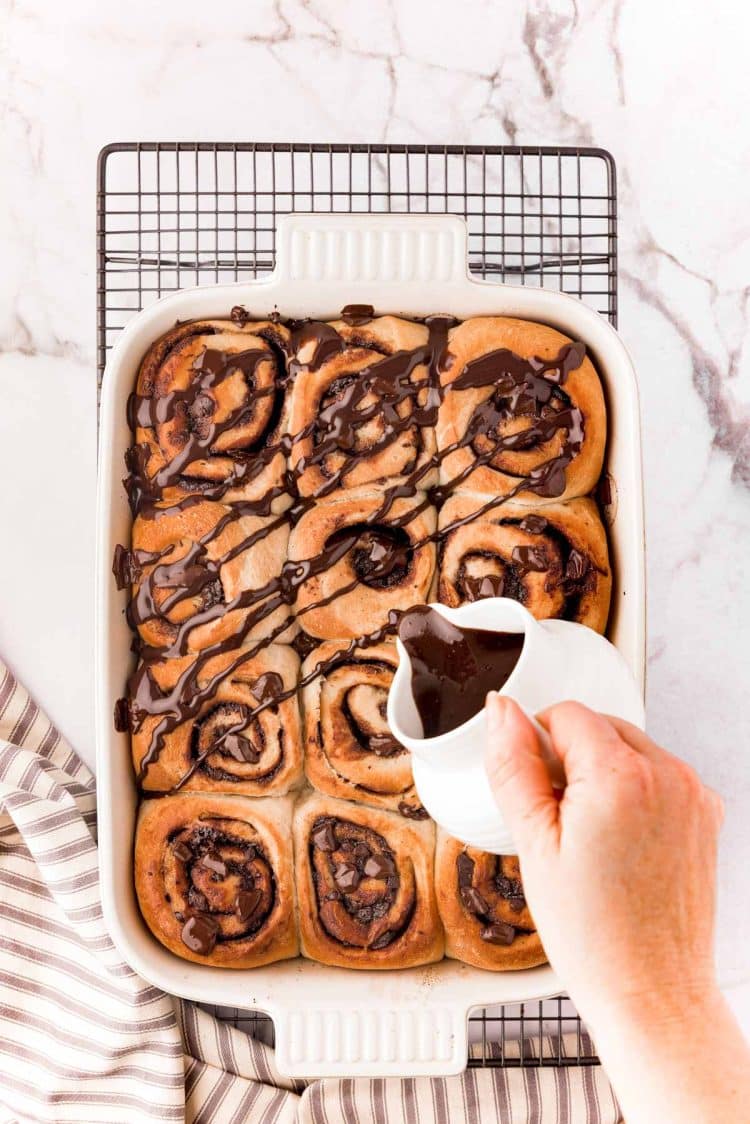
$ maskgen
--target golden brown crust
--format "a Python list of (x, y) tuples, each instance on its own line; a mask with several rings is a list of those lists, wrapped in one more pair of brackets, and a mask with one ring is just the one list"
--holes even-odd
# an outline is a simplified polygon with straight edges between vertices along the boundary
[(486, 596), (504, 596), (518, 598), (537, 619), (561, 618), (574, 620), (604, 634), (611, 600), (612, 578), (605, 530), (595, 503), (589, 497), (532, 508), (511, 502), (483, 511), (489, 497), (461, 493), (450, 498), (440, 512), (438, 527), (443, 530), (478, 512), (477, 517), (447, 533), (441, 540), (436, 597), (451, 607)]
[[(546, 963), (546, 956), (523, 897), (517, 858), (513, 856), (493, 856), (467, 846), (438, 829), (436, 850), (435, 885), (439, 911), (446, 933), (446, 956), (480, 968), (497, 971), (531, 968)], [(459, 872), (458, 861), (464, 862), (463, 873)], [(482, 939), (483, 932), (494, 939)], [(472, 907), (478, 907), (482, 912), (478, 915)]]
[[(440, 960), (444, 951), (444, 937), (437, 910), (433, 888), (434, 825), (427, 821), (415, 823), (395, 814), (316, 794), (303, 797), (296, 807), (294, 820), (295, 864), (300, 912), (300, 936), (303, 956), (340, 967), (378, 969), (411, 967)], [(367, 864), (374, 860), (378, 873), (371, 876)]]
[[(377, 366), (386, 357), (400, 351), (412, 351), (427, 344), (428, 330), (424, 325), (387, 315), (355, 327), (338, 320), (331, 324), (344, 343), (344, 349), (333, 354), (316, 369), (303, 368), (312, 359), (315, 348), (313, 340), (302, 343), (295, 360), (303, 365), (302, 373), (296, 378), (292, 396), (290, 431), (293, 435), (306, 434), (292, 444), (290, 467), (298, 473), (298, 487), (302, 496), (311, 496), (339, 487), (371, 487), (385, 482), (394, 483), (419, 470), (434, 453), (434, 433), (432, 429), (408, 423), (415, 407), (423, 403), (427, 393), (425, 384), (429, 373), (424, 363), (416, 364), (409, 381), (415, 385), (414, 396), (405, 398), (394, 406), (398, 430), (391, 438), (387, 437), (381, 399), (375, 389), (365, 392), (356, 407), (368, 416), (355, 426), (354, 445), (340, 446), (331, 435), (331, 429), (316, 430), (316, 420), (322, 411), (351, 393), (371, 369), (377, 375)], [(420, 479), (420, 488), (427, 488), (434, 482), (436, 474), (432, 470)], [(332, 447), (320, 451), (318, 442), (325, 439)]]
[[(477, 317), (463, 322), (450, 331), (449, 339), (450, 362), (442, 377), (446, 390), (439, 414), (435, 436), (439, 453), (464, 438), (470, 417), (478, 404), (493, 397), (494, 387), (452, 390), (449, 384), (459, 376), (467, 364), (500, 349), (506, 349), (523, 358), (554, 359), (571, 339), (551, 327), (531, 321), (501, 317)], [(565, 469), (565, 489), (557, 498), (561, 500), (585, 495), (595, 487), (601, 472), (606, 436), (606, 411), (601, 383), (592, 362), (587, 356), (579, 367), (569, 372), (560, 388), (561, 394), (583, 413), (584, 437), (582, 447)], [(440, 480), (445, 483), (469, 472), (460, 485), (468, 490), (492, 494), (508, 494), (533, 470), (561, 453), (566, 431), (560, 428), (553, 438), (526, 450), (503, 450), (486, 464), (469, 471), (478, 454), (487, 447), (487, 439), (481, 435), (473, 442), (450, 453), (441, 461)], [(515, 433), (530, 426), (529, 416), (523, 414), (504, 422), (503, 434)], [(518, 494), (520, 500), (531, 505), (546, 501), (525, 487)]]
[[(281, 451), (268, 457), (261, 470), (238, 475), (238, 456), (257, 452), (259, 448), (276, 445), (287, 426), (289, 406), (281, 349), (288, 348), (289, 330), (283, 325), (266, 320), (241, 322), (219, 319), (182, 323), (155, 342), (144, 357), (137, 378), (136, 391), (153, 409), (175, 392), (189, 392), (206, 351), (228, 359), (237, 355), (245, 369), (238, 368), (209, 387), (203, 380), (194, 398), (190, 396), (165, 420), (135, 426), (135, 442), (147, 449), (146, 473), (152, 480), (167, 468), (169, 481), (161, 491), (161, 498), (174, 501), (190, 494), (212, 493), (227, 502), (260, 498), (283, 483), (285, 459)], [(175, 469), (189, 434), (208, 433), (211, 425), (221, 431), (199, 456)], [(283, 498), (274, 504), (274, 510), (284, 506)], [(222, 428), (235, 417), (237, 422)]]
[[(388, 691), (399, 660), (393, 643), (377, 644), (348, 654), (346, 644), (340, 641), (328, 641), (313, 650), (302, 665), (302, 677), (311, 679), (301, 690), (305, 730), (305, 771), (310, 785), (325, 794), (411, 815), (421, 812), (421, 804), (414, 788), (410, 754), (390, 733), (385, 713)], [(316, 676), (312, 674), (320, 664), (326, 668)]]
[[(140, 781), (146, 791), (167, 792), (179, 784), (182, 791), (228, 792), (259, 796), (284, 794), (301, 782), (303, 774), (302, 733), (296, 687), (299, 668), (298, 655), (290, 648), (273, 644), (257, 652), (253, 643), (208, 659), (198, 670), (197, 686), (202, 692), (208, 684), (215, 684), (196, 712), (164, 735), (163, 745)], [(148, 668), (158, 687), (165, 692), (173, 691), (195, 662), (193, 657), (155, 662)], [(138, 773), (160, 722), (159, 716), (149, 715), (132, 737), (133, 762)], [(292, 696), (252, 714), (269, 694), (284, 694), (291, 689)]]
[[(345, 490), (309, 510), (292, 530), (289, 542), (289, 558), (294, 561), (319, 558), (335, 536), (345, 536), (349, 529), (356, 528), (361, 536), (354, 547), (339, 560), (320, 573), (315, 574), (301, 584), (296, 601), (297, 619), (303, 630), (311, 636), (322, 639), (351, 638), (369, 634), (387, 623), (389, 611), (405, 609), (415, 604), (424, 603), (432, 581), (435, 564), (434, 543), (424, 541), (435, 531), (436, 513), (431, 506), (419, 511), (425, 499), (420, 493), (412, 499), (396, 499), (382, 518), (377, 516), (384, 506), (384, 495), (362, 490)], [(381, 578), (381, 562), (371, 566), (373, 534), (383, 539), (386, 562), (400, 552), (404, 559)], [(324, 602), (330, 598), (330, 602), (311, 609), (313, 603)]]
[[(132, 589), (134, 599), (141, 597), (145, 606), (152, 600), (156, 610), (139, 623), (138, 630), (145, 644), (158, 648), (172, 646), (181, 635), (186, 634), (186, 651), (198, 652), (243, 630), (246, 638), (257, 639), (270, 637), (284, 643), (293, 637), (296, 630), (292, 614), (283, 604), (270, 611), (269, 598), (253, 598), (253, 593), (279, 577), (289, 541), (289, 527), (284, 516), (241, 515), (228, 505), (201, 500), (184, 507), (158, 509), (154, 518), (138, 514), (132, 528), (132, 545), (136, 558), (144, 559)], [(199, 572), (212, 571), (193, 596), (184, 595)], [(244, 593), (246, 604), (229, 609), (230, 604)], [(193, 557), (188, 574), (180, 563)], [(201, 622), (190, 623), (200, 614)]]
[[(140, 807), (135, 844), (135, 882), (141, 912), (152, 933), (167, 948), (181, 958), (206, 965), (234, 968), (252, 968), (298, 955), (291, 848), (290, 843), (292, 798), (253, 800), (236, 795), (182, 794), (144, 802)], [(216, 942), (204, 941), (204, 952), (192, 949), (185, 943), (187, 922), (203, 926)]]

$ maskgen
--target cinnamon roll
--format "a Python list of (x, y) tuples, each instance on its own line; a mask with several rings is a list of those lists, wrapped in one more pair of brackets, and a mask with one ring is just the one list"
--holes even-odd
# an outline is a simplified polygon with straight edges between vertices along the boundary
[(524, 896), (517, 856), (492, 855), (469, 847), (439, 830), (437, 839), (435, 881), (438, 905), (446, 936), (446, 956), (477, 967), (498, 971), (533, 967), (546, 963), (546, 957)]
[(425, 601), (434, 574), (435, 550), (432, 540), (437, 516), (422, 494), (408, 500), (362, 490), (346, 490), (309, 509), (292, 530), (289, 541), (289, 561), (306, 563), (296, 596), (297, 620), (306, 634), (319, 639), (352, 638), (372, 633), (387, 624), (389, 613)]
[[(135, 688), (131, 710), (135, 726), (132, 736), (133, 761), (143, 790), (163, 792), (174, 789), (233, 792), (257, 796), (284, 794), (301, 781), (303, 773), (301, 726), (296, 688), (300, 660), (291, 648), (271, 644), (261, 650), (251, 643), (201, 661), (192, 656), (152, 662), (136, 671), (135, 680), (142, 688)], [(173, 705), (166, 712), (161, 704), (167, 701)]]
[(324, 496), (339, 487), (360, 487), (411, 478), (424, 490), (437, 478), (432, 462), (437, 386), (431, 389), (427, 347), (428, 327), (390, 315), (352, 324), (340, 319), (331, 324), (307, 323), (294, 334), (297, 346), (292, 366), (298, 370), (292, 397), (290, 429), (294, 437), (289, 460), (302, 496)]
[(300, 936), (303, 956), (328, 964), (353, 968), (377, 969), (410, 967), (439, 960), (444, 952), (444, 938), (436, 907), (433, 884), (434, 826), (430, 821), (412, 822), (394, 814), (312, 793), (296, 806), (294, 823), (295, 857), (300, 914)]
[(298, 955), (292, 862), (289, 844), (292, 808), (291, 798), (253, 800), (233, 795), (182, 794), (144, 802), (140, 808), (135, 841), (135, 882), (140, 909), (151, 932), (168, 950), (185, 959), (215, 967), (252, 968)]
[(139, 514), (133, 523), (131, 549), (126, 577), (131, 583), (130, 619), (145, 645), (166, 656), (178, 656), (203, 649), (232, 637), (270, 638), (288, 641), (295, 633), (294, 621), (279, 592), (289, 532), (286, 516), (243, 515), (232, 506), (200, 500), (186, 507), (158, 505), (149, 515)]
[(605, 404), (599, 377), (583, 346), (544, 324), (495, 316), (466, 320), (450, 331), (448, 349), (442, 365), (443, 398), (436, 428), (441, 483), (489, 494), (516, 495), (527, 504), (582, 496), (593, 490), (600, 476), (606, 436)]
[(427, 818), (413, 785), (410, 754), (391, 734), (386, 717), (387, 696), (398, 661), (395, 644), (383, 643), (352, 651), (341, 641), (328, 641), (313, 650), (303, 664), (301, 699), (305, 717), (305, 770), (309, 783), (321, 793), (392, 810), (411, 818)]
[(135, 437), (130, 456), (131, 475), (128, 484), (134, 510), (159, 499), (177, 502), (191, 493), (227, 503), (238, 499), (257, 502), (259, 514), (266, 514), (289, 504), (284, 478), (285, 462), (279, 436), (286, 431), (288, 415), (284, 353), (288, 348), (289, 334), (286, 326), (269, 321), (251, 321), (239, 316), (233, 320), (206, 320), (180, 324), (158, 340), (143, 358), (128, 415)]
[(603, 634), (609, 613), (612, 581), (606, 534), (594, 500), (584, 498), (531, 508), (510, 502), (487, 509), (487, 496), (456, 494), (445, 503), (438, 520), (441, 540), (437, 584), (437, 600), (452, 607), (485, 597), (502, 596), (518, 600), (538, 619), (558, 618), (580, 622)]

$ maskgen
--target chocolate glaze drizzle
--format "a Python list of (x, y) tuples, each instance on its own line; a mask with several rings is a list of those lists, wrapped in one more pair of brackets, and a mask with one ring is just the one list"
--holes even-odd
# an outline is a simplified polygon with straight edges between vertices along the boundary
[[(449, 370), (448, 331), (456, 322), (445, 316), (427, 318), (428, 338), (422, 346), (377, 358), (329, 396), (324, 409), (297, 434), (279, 432), (280, 405), (294, 380), (351, 346), (331, 325), (312, 321), (291, 322), (285, 335), (277, 318), (254, 332), (268, 345), (231, 353), (206, 347), (194, 362), (188, 386), (157, 397), (151, 380), (128, 400), (128, 418), (134, 433), (184, 421), (180, 451), (149, 475), (150, 445), (134, 444), (126, 455), (129, 474), (125, 484), (134, 515), (147, 520), (173, 515), (205, 500), (221, 501), (229, 492), (258, 479), (280, 453), (286, 462), (295, 444), (314, 434), (312, 450), (256, 499), (233, 499), (214, 527), (179, 559), (167, 559), (171, 545), (161, 554), (117, 546), (112, 566), (119, 588), (134, 588), (127, 618), (135, 631), (152, 621), (167, 627), (161, 645), (136, 641), (140, 661), (129, 682), (127, 702), (117, 702), (116, 726), (138, 730), (148, 715), (158, 717), (138, 775), (141, 783), (172, 729), (198, 716), (221, 680), (279, 636), (306, 613), (357, 587), (359, 580), (380, 589), (396, 584), (408, 574), (414, 554), (429, 542), (440, 542), (450, 531), (505, 503), (523, 489), (551, 499), (565, 491), (565, 470), (582, 447), (585, 420), (563, 389), (568, 374), (583, 362), (584, 344), (567, 343), (553, 360), (524, 359), (503, 348), (473, 361), (441, 387), (441, 374)], [(463, 436), (382, 490), (383, 501), (366, 526), (351, 526), (333, 535), (316, 558), (283, 561), (278, 574), (259, 589), (245, 590), (225, 603), (220, 568), (279, 527), (294, 526), (316, 501), (342, 487), (361, 456), (375, 456), (409, 428), (435, 427), (440, 403), (447, 392), (492, 387), (492, 393), (475, 406)], [(520, 480), (508, 495), (491, 497), (478, 511), (418, 540), (407, 527), (422, 510), (442, 503), (479, 465), (495, 463), (504, 451), (535, 448), (557, 437), (559, 451)], [(235, 610), (243, 610), (235, 633), (202, 649), (170, 690), (161, 690), (149, 671), (153, 663), (187, 654), (191, 630)], [(323, 600), (293, 612), (299, 586), (350, 554), (357, 579)], [(382, 627), (356, 639), (301, 680), (303, 685), (350, 656), (395, 634), (399, 615), (393, 612)], [(228, 523), (244, 515), (269, 516), (263, 525), (219, 558), (209, 558), (209, 548)], [(239, 370), (247, 388), (246, 398), (220, 422), (215, 420), (212, 392)], [(296, 483), (304, 469), (342, 451), (348, 456), (311, 496), (301, 497)], [(471, 464), (447, 482), (425, 491), (424, 480), (453, 452), (469, 445), (475, 453)], [(250, 446), (228, 449), (221, 439), (243, 426), (267, 398), (269, 407), (263, 432)], [(240, 751), (235, 723), (218, 730), (208, 750), (198, 753), (180, 788), (210, 753)], [(296, 694), (299, 684), (285, 691), (276, 683), (242, 719), (249, 724), (262, 710)], [(358, 454), (358, 430), (375, 416), (383, 420), (381, 437)], [(285, 618), (262, 639), (245, 644), (250, 631), (280, 608)], [(346, 306), (341, 317), (348, 325), (365, 325), (373, 315), (371, 306)], [(195, 482), (190, 466), (216, 456), (221, 458), (221, 472)], [(177, 328), (177, 343), (216, 332), (216, 327), (198, 322)], [(232, 652), (237, 656), (219, 673), (207, 677), (206, 665), (213, 656)], [(256, 386), (261, 363), (277, 364), (273, 386)], [(527, 429), (503, 435), (504, 422), (519, 415), (530, 418)], [(391, 511), (398, 498), (417, 499), (400, 517)], [(273, 501), (286, 496), (291, 503), (281, 514), (272, 514)], [(240, 328), (250, 321), (243, 309), (234, 309), (231, 317)], [(304, 364), (295, 358), (304, 344), (312, 344), (311, 356)], [(533, 568), (537, 560), (530, 554), (518, 563)], [(161, 341), (160, 362), (170, 353), (168, 343)], [(180, 624), (169, 616), (182, 605)], [(573, 576), (579, 563), (569, 562)]]

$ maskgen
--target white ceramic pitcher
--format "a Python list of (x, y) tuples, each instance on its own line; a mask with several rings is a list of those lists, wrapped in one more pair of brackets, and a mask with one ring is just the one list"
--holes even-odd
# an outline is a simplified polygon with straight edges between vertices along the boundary
[[(597, 711), (615, 715), (643, 728), (645, 717), (642, 697), (632, 674), (622, 655), (610, 642), (587, 627), (561, 620), (537, 621), (520, 603), (506, 598), (488, 598), (453, 609), (437, 604), (430, 606), (458, 627), (525, 634), (520, 657), (500, 693), (514, 698), (530, 717), (552, 704), (566, 700), (576, 700)], [(516, 849), (492, 795), (484, 765), (486, 741), (486, 715), (483, 709), (458, 728), (436, 737), (425, 738), (411, 687), (411, 660), (401, 641), (397, 639), (399, 664), (389, 692), (387, 714), (392, 733), (412, 753), (415, 784), (424, 807), (441, 827), (467, 844), (495, 854), (514, 854)], [(535, 722), (547, 753), (551, 752), (545, 731)]]

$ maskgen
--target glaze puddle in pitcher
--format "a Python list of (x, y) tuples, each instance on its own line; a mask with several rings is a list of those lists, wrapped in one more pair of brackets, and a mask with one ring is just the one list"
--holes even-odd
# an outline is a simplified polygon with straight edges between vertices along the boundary
[(402, 616), (399, 625), (399, 637), (410, 658), (412, 695), (420, 717), (425, 738), (432, 738), (454, 730), (483, 709), (487, 692), (502, 688), (514, 669), (522, 651), (524, 640), (523, 633), (495, 632), (477, 629), (458, 628), (429, 606), (420, 605), (407, 610)]

